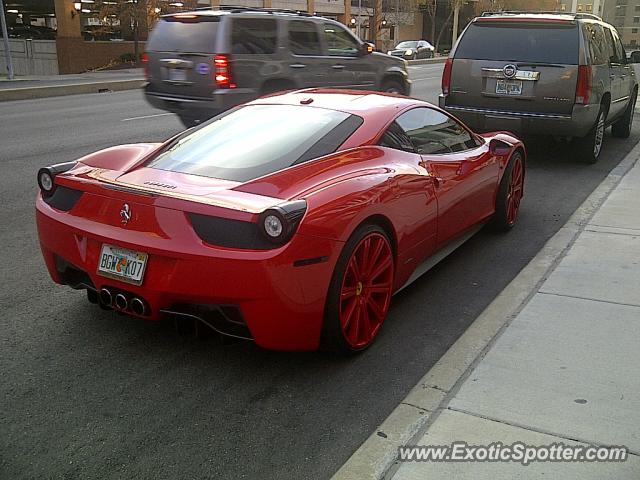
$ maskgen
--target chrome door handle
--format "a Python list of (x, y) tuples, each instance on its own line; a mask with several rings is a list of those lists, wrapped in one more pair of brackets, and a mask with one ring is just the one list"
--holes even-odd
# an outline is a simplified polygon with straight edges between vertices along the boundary
[(346, 66), (342, 65), (336, 64), (338, 65), (333, 65), (332, 68), (338, 70), (344, 69), (345, 67)]
[(290, 67), (293, 68), (299, 69), (306, 68), (306, 65), (304, 64), (290, 64)]

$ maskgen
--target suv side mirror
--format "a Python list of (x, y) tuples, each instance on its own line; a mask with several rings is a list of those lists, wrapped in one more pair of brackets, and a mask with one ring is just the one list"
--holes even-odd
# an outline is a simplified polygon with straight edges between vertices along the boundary
[(630, 62), (628, 63), (640, 63), (640, 51), (638, 50), (631, 52), (630, 57)]
[(361, 52), (362, 56), (370, 54), (374, 51), (375, 51), (375, 46), (372, 44), (368, 42), (364, 42), (361, 46)]
[(489, 150), (492, 155), (499, 156), (505, 156), (510, 154), (512, 146), (507, 143), (496, 139), (492, 139), (489, 143)]

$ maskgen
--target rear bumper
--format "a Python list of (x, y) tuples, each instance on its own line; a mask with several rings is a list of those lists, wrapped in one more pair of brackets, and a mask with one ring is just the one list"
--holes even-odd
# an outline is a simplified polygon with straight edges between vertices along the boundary
[(447, 104), (447, 97), (440, 93), (439, 100), (439, 106), (458, 118), (475, 131), (482, 132), (503, 130), (513, 132), (522, 135), (546, 135), (580, 137), (585, 136), (594, 125), (600, 106), (596, 105), (574, 105), (572, 113), (568, 115), (522, 112), (503, 111)]
[[(149, 310), (142, 318), (153, 320), (163, 318), (165, 311), (193, 314), (203, 307), (231, 306), (238, 309), (252, 339), (261, 347), (278, 350), (315, 350), (319, 346), (326, 296), (331, 276), (342, 246), (341, 242), (313, 237), (297, 235), (286, 245), (278, 249), (265, 251), (236, 250), (207, 245), (192, 232), (185, 215), (178, 212), (165, 219), (158, 217), (159, 231), (176, 233), (176, 238), (162, 238), (157, 235), (96, 222), (53, 209), (38, 195), (36, 217), (41, 248), (49, 273), (55, 282), (78, 288), (100, 289), (105, 288), (144, 300)], [(102, 243), (148, 253), (148, 262), (142, 285), (138, 286), (96, 274)], [(297, 266), (293, 261), (326, 256), (324, 262)], [(61, 265), (72, 265), (73, 275), (61, 272)], [(180, 224), (179, 217), (183, 217), (184, 225)], [(129, 315), (141, 317), (126, 310)]]
[(210, 98), (196, 98), (184, 97), (162, 93), (154, 90), (151, 84), (147, 84), (144, 88), (145, 97), (149, 104), (156, 108), (179, 114), (192, 120), (204, 121), (210, 118), (234, 107), (258, 98), (257, 92), (252, 89), (222, 89), (213, 91)]

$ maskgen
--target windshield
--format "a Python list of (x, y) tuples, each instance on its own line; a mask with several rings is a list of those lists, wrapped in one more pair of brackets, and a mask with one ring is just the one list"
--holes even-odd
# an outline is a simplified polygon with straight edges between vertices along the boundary
[(218, 16), (201, 16), (194, 19), (190, 18), (180, 19), (173, 17), (158, 21), (151, 32), (146, 48), (148, 51), (165, 52), (177, 52), (210, 53), (215, 52), (215, 36), (219, 20)]
[(403, 48), (413, 48), (417, 47), (418, 42), (416, 41), (405, 41), (400, 43), (395, 47), (400, 49)]
[(151, 161), (147, 166), (159, 169), (242, 182), (275, 172), (301, 162), (326, 155), (335, 151), (363, 122), (362, 118), (347, 113), (319, 108), (293, 105), (248, 105), (213, 119), (194, 131), (187, 134)]
[(573, 23), (566, 26), (550, 24), (526, 25), (528, 24), (503, 22), (499, 23), (482, 22), (471, 24), (461, 39), (455, 53), (455, 58), (498, 61), (510, 61), (577, 65), (579, 57), (579, 42), (578, 29)]

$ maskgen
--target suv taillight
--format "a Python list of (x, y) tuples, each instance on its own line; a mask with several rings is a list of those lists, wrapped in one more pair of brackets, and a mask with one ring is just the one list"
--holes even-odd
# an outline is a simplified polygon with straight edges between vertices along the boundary
[(452, 70), (453, 59), (449, 57), (446, 61), (443, 72), (441, 85), (443, 94), (448, 95), (450, 91), (451, 76)]
[(578, 74), (576, 86), (575, 97), (575, 103), (585, 105), (589, 103), (592, 87), (592, 71), (591, 66), (583, 65), (578, 65)]
[(147, 53), (146, 52), (142, 54), (141, 58), (142, 66), (143, 64), (145, 78), (148, 79), (149, 77), (149, 58)]
[(216, 84), (218, 88), (235, 88), (236, 84), (232, 80), (232, 74), (230, 64), (230, 59), (228, 55), (219, 54), (214, 57), (214, 79)]

